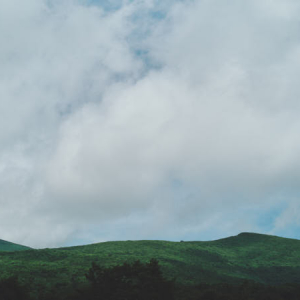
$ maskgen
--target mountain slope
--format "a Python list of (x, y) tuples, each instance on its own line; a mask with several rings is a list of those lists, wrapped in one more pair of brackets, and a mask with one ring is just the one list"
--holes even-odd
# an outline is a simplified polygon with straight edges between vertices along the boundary
[(0, 251), (18, 251), (31, 249), (31, 248), (21, 245), (6, 241), (0, 239)]
[(59, 284), (66, 287), (72, 280), (72, 284), (83, 282), (85, 278), (85, 274), (93, 262), (106, 266), (121, 264), (126, 261), (130, 262), (138, 259), (144, 262), (154, 258), (158, 259), (165, 275), (170, 278), (175, 277), (177, 281), (186, 284), (196, 284), (202, 282), (210, 283), (219, 282), (238, 282), (245, 279), (268, 284), (276, 284), (300, 282), (300, 241), (296, 240), (251, 233), (243, 233), (236, 236), (209, 242), (178, 242), (156, 241), (132, 241), (108, 242), (82, 246), (64, 248), (35, 250), (12, 252), (0, 252), (1, 277), (6, 277), (16, 273), (23, 282), (30, 282), (31, 285), (40, 287)]

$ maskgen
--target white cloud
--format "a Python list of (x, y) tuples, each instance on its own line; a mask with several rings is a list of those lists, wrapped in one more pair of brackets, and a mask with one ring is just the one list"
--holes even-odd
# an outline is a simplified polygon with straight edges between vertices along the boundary
[[(283, 199), (288, 202), (298, 194), (299, 164), (298, 78), (300, 69), (297, 12), (300, 6), (292, 1), (264, 1), (227, 2), (209, 1), (173, 1), (163, 4), (152, 1), (123, 3), (119, 9), (105, 10), (98, 6), (86, 6), (74, 1), (59, 2), (53, 1), (48, 6), (45, 2), (32, 0), (24, 5), (3, 1), (0, 24), (0, 60), (0, 180), (1, 192), (0, 237), (36, 246), (62, 245), (79, 239), (92, 240), (131, 238), (173, 238), (204, 236), (236, 233), (237, 227), (241, 230), (260, 230), (254, 217), (256, 210), (271, 208)], [(13, 225), (10, 221), (13, 215), (17, 220)], [(105, 227), (107, 231), (94, 230)]]

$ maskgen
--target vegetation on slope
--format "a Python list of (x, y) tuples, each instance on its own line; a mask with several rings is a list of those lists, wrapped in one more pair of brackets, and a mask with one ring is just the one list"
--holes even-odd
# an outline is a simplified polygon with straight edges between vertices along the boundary
[(13, 243), (6, 241), (0, 239), (0, 251), (6, 251), (10, 252), (15, 251), (19, 251), (31, 249), (31, 248), (21, 245)]
[(131, 264), (126, 263), (111, 267), (102, 267), (94, 263), (86, 275), (87, 282), (71, 289), (62, 289), (58, 292), (57, 286), (52, 286), (48, 292), (32, 293), (32, 288), (25, 284), (20, 284), (16, 277), (9, 278), (0, 281), (0, 300), (104, 300), (188, 300), (252, 300), (254, 299), (259, 300), (300, 300), (300, 284), (294, 284), (270, 286), (247, 281), (237, 284), (220, 283), (214, 284), (182, 285), (164, 278), (157, 260), (153, 259), (148, 263), (142, 264), (139, 260)]
[(17, 274), (21, 283), (31, 284), (38, 294), (56, 285), (56, 290), (65, 289), (71, 286), (76, 287), (85, 281), (85, 274), (93, 262), (104, 267), (119, 265), (125, 262), (129, 263), (138, 260), (144, 263), (153, 258), (157, 259), (161, 265), (164, 276), (168, 278), (176, 277), (176, 282), (186, 285), (205, 283), (211, 284), (221, 282), (238, 283), (245, 279), (260, 283), (267, 284), (300, 283), (300, 241), (296, 240), (249, 233), (244, 233), (236, 236), (209, 242), (178, 242), (156, 241), (137, 241), (109, 242), (83, 246), (54, 249), (31, 250), (16, 252), (0, 252), (1, 270), (1, 277), (5, 278)]

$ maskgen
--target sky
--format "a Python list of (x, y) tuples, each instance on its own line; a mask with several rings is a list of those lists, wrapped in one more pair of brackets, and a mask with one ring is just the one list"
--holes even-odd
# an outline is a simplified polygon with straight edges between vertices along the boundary
[(300, 2), (292, 0), (164, 0), (25, 0), (0, 0), (0, 238), (38, 248), (74, 245), (116, 240), (160, 239), (165, 240), (212, 240), (248, 231), (300, 239), (300, 84)]

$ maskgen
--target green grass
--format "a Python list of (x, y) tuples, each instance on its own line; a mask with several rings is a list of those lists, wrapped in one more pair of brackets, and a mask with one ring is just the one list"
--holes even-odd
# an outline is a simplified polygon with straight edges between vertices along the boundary
[(93, 262), (106, 266), (115, 265), (125, 262), (131, 262), (138, 259), (144, 262), (148, 261), (152, 258), (158, 259), (165, 275), (170, 278), (175, 277), (178, 282), (186, 284), (225, 282), (233, 283), (245, 279), (252, 280), (260, 283), (273, 284), (300, 282), (300, 241), (272, 236), (249, 233), (243, 233), (237, 236), (207, 242), (179, 242), (157, 241), (132, 241), (108, 242), (74, 247), (53, 249), (31, 250), (12, 252), (0, 252), (1, 277), (7, 277), (14, 274), (19, 276), (20, 280), (34, 286), (36, 290), (52, 286), (59, 288), (67, 287), (71, 281), (73, 285), (84, 281), (84, 275)]

